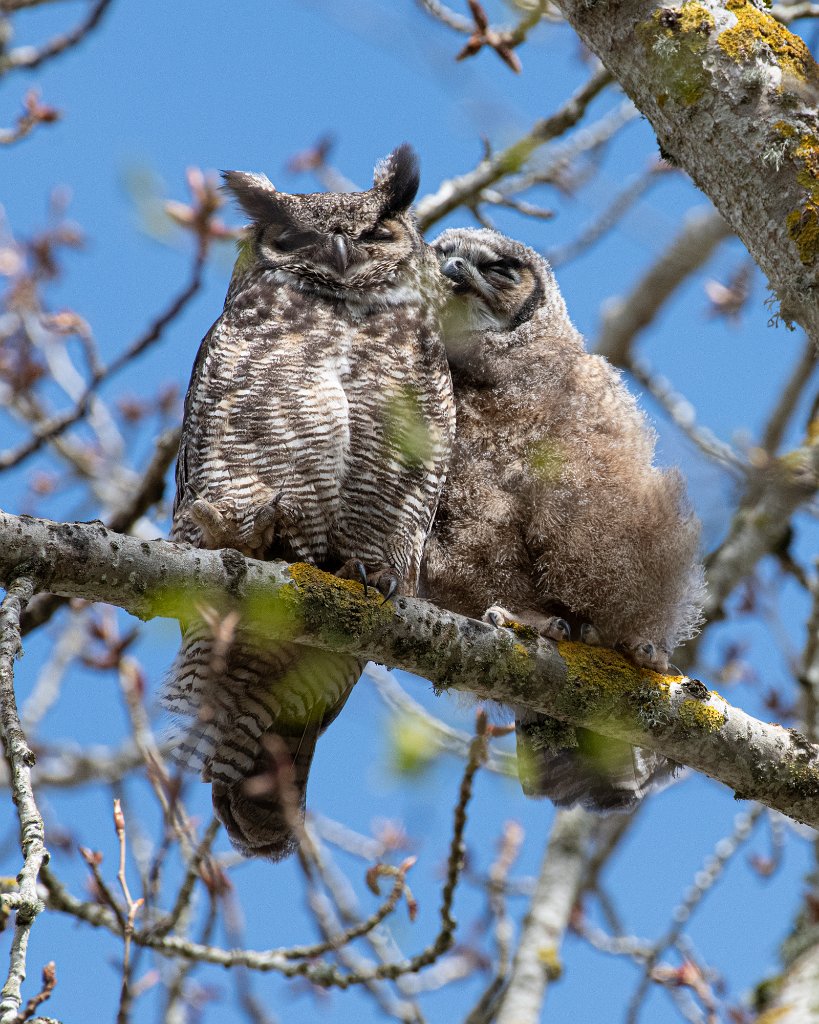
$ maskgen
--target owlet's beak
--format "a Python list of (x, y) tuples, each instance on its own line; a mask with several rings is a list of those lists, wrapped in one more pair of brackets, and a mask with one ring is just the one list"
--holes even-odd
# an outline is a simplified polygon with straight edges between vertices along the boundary
[(445, 259), (441, 265), (441, 272), (453, 282), (453, 291), (458, 295), (462, 295), (470, 291), (486, 299), (491, 299), (492, 291), (487, 287), (486, 283), (481, 275), (468, 260), (458, 256), (450, 256)]

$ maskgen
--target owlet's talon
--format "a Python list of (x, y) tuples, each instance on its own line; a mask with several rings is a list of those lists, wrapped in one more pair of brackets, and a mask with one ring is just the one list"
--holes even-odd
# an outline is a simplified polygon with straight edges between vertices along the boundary
[(639, 640), (633, 643), (620, 645), (625, 654), (639, 667), (650, 669), (661, 674), (667, 673), (669, 666), (668, 652), (648, 641)]
[(514, 622), (514, 618), (511, 612), (504, 608), (498, 605), (494, 605), (486, 609), (482, 617), (483, 621), (497, 628), (502, 628)]
[(580, 639), (582, 643), (591, 646), (602, 646), (602, 637), (598, 630), (590, 623), (583, 623), (580, 627)]
[(568, 641), (571, 637), (571, 630), (568, 623), (565, 619), (558, 617), (554, 617), (551, 621), (546, 632), (543, 634), (556, 641)]

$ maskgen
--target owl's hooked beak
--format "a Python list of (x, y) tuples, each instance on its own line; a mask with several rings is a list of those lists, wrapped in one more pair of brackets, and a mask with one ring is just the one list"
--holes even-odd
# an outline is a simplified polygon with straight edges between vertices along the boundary
[(344, 276), (348, 265), (349, 255), (347, 243), (345, 236), (338, 232), (333, 234), (331, 248), (333, 264), (339, 275)]

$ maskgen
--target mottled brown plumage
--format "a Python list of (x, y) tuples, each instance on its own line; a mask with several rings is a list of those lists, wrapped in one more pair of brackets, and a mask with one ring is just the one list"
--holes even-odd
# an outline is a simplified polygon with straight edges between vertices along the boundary
[[(586, 353), (547, 263), (532, 250), (491, 230), (450, 230), (434, 243), (443, 271), (453, 284), (443, 329), (456, 397), (458, 429), (451, 471), (425, 559), (425, 596), (455, 611), (502, 624), (511, 617), (535, 625), (553, 639), (565, 639), (571, 626), (576, 637), (624, 650), (636, 662), (665, 672), (670, 650), (696, 632), (702, 597), (702, 571), (697, 560), (699, 525), (687, 505), (680, 473), (653, 466), (655, 435), (618, 374), (604, 359)], [(652, 754), (516, 709), (521, 779), (526, 792), (597, 809), (627, 806), (642, 795), (649, 779), (662, 771), (665, 763)]]
[[(438, 321), (443, 280), (408, 211), (418, 186), (417, 157), (403, 145), (377, 168), (373, 188), (362, 193), (297, 195), (280, 194), (263, 175), (227, 171), (224, 182), (253, 221), (236, 265), (223, 312), (201, 344), (186, 397), (172, 538), (206, 548), (231, 547), (255, 558), (310, 562), (329, 572), (366, 576), (385, 592), (415, 593), (422, 552), (448, 461), (454, 429), (454, 402)], [(214, 807), (235, 845), (245, 853), (284, 857), (295, 844), (289, 817), (303, 811), (308, 771), (318, 736), (341, 709), (363, 667), (362, 660), (253, 636), (245, 622), (220, 623), (209, 616), (188, 628), (165, 690), (164, 704), (181, 719), (177, 743), (180, 758), (212, 782)]]

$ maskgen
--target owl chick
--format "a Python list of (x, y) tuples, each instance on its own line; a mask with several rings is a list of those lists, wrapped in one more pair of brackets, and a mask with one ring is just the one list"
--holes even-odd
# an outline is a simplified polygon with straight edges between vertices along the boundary
[[(681, 474), (653, 466), (655, 435), (615, 369), (602, 358), (586, 353), (547, 262), (525, 246), (490, 230), (448, 230), (432, 243), (452, 290), (443, 326), (456, 398), (458, 429), (452, 467), (425, 559), (425, 596), (456, 612), (503, 624), (512, 618), (535, 626), (552, 639), (567, 639), (573, 627), (579, 639), (621, 649), (640, 665), (666, 672), (670, 650), (696, 633), (703, 595), (703, 573), (697, 559), (699, 526), (686, 502)], [(641, 797), (650, 779), (669, 769), (663, 758), (517, 708), (516, 725), (521, 780), (525, 793), (598, 810), (628, 806)]]
[[(386, 594), (415, 592), (424, 542), (436, 507), (454, 436), (454, 399), (438, 321), (443, 281), (437, 262), (422, 241), (409, 209), (420, 182), (415, 151), (404, 144), (377, 167), (372, 188), (360, 193), (292, 195), (278, 192), (264, 175), (226, 171), (224, 183), (253, 223), (239, 253), (222, 314), (201, 343), (186, 396), (171, 539), (205, 548), (233, 548), (254, 558), (302, 561), (374, 584)], [(207, 610), (187, 628), (162, 701), (181, 720), (176, 739), (179, 758), (211, 782), (214, 809), (239, 851), (278, 859), (294, 849), (293, 816), (303, 813), (309, 769), (318, 737), (340, 711), (363, 667), (361, 659), (260, 637), (251, 624)]]

